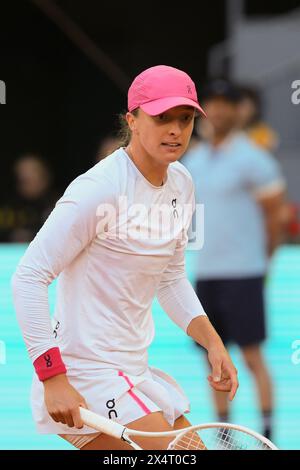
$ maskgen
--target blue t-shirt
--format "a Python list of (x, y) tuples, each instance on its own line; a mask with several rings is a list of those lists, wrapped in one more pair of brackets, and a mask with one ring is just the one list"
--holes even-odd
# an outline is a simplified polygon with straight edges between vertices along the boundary
[(222, 279), (258, 276), (265, 274), (267, 261), (265, 223), (262, 211), (256, 198), (259, 193), (263, 194), (269, 191), (277, 191), (284, 187), (283, 179), (278, 165), (274, 157), (263, 150), (255, 146), (244, 133), (234, 133), (218, 147), (214, 147), (207, 143), (200, 143), (185, 155), (182, 162), (191, 173), (195, 186), (196, 203), (204, 204), (204, 246), (196, 252), (196, 262), (195, 271), (198, 279)]

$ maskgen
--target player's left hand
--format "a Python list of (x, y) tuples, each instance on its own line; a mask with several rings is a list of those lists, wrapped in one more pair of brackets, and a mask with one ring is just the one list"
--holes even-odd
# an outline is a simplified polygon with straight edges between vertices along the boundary
[(229, 397), (230, 401), (232, 401), (237, 391), (239, 385), (237, 375), (237, 370), (234, 366), (230, 357), (228, 353), (223, 345), (220, 345), (212, 347), (208, 350), (208, 359), (210, 364), (212, 368), (212, 373), (207, 377), (211, 387), (216, 391), (229, 392)]

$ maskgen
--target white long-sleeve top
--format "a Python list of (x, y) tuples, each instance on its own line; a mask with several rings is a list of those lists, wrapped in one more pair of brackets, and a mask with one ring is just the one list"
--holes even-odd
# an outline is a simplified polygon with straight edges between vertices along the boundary
[[(205, 313), (185, 273), (184, 252), (187, 242), (187, 231), (191, 220), (194, 204), (194, 191), (191, 177), (187, 170), (178, 162), (169, 165), (166, 182), (160, 187), (153, 186), (140, 172), (124, 150), (120, 148), (73, 181), (59, 200), (44, 225), (30, 244), (16, 269), (12, 280), (14, 304), (19, 322), (29, 354), (33, 362), (43, 353), (53, 347), (59, 346), (65, 365), (71, 374), (81, 369), (92, 370), (107, 368), (119, 368), (133, 374), (143, 373), (147, 367), (147, 350), (154, 336), (154, 328), (151, 310), (152, 302), (156, 294), (161, 305), (172, 320), (185, 331), (192, 319)], [(58, 275), (57, 298), (54, 316), (55, 329), (51, 321), (48, 300), (48, 286)], [(163, 217), (157, 218), (157, 208), (163, 208)]]

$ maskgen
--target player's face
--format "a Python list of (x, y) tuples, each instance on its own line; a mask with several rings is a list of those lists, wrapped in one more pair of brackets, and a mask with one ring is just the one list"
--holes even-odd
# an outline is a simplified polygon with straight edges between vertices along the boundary
[(237, 105), (221, 97), (216, 97), (209, 100), (205, 103), (205, 111), (209, 120), (213, 127), (215, 133), (220, 134), (225, 134), (232, 130), (236, 126), (237, 122), (238, 114)]
[(139, 109), (138, 115), (135, 119), (135, 129), (133, 133), (133, 138), (138, 140), (139, 144), (146, 153), (158, 163), (168, 164), (179, 159), (187, 149), (192, 132), (194, 123), (195, 111), (193, 107), (187, 106), (177, 106), (157, 116), (151, 116)]

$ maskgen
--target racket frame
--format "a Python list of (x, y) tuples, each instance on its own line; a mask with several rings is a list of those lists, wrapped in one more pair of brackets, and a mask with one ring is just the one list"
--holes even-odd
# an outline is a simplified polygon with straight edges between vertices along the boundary
[(100, 432), (102, 432), (116, 438), (124, 441), (131, 445), (136, 450), (143, 450), (130, 438), (134, 436), (147, 437), (175, 437), (175, 439), (169, 444), (172, 445), (183, 436), (186, 432), (198, 431), (202, 429), (222, 428), (224, 429), (240, 431), (245, 433), (257, 439), (271, 449), (269, 450), (278, 450), (278, 448), (268, 439), (252, 429), (236, 424), (218, 422), (204, 423), (197, 425), (193, 425), (186, 428), (170, 431), (154, 432), (134, 430), (106, 418), (84, 408), (80, 407), (80, 413), (84, 424)]

